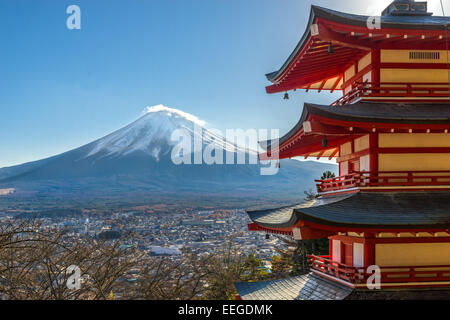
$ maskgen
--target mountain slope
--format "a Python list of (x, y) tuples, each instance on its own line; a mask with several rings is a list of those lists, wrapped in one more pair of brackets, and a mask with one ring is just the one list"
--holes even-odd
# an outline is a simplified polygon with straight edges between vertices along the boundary
[(195, 193), (223, 196), (239, 193), (240, 196), (265, 197), (283, 197), (290, 198), (301, 195), (302, 191), (314, 187), (314, 179), (319, 177), (324, 170), (335, 170), (335, 166), (312, 162), (301, 162), (294, 160), (282, 160), (280, 172), (273, 176), (260, 176), (261, 165), (216, 165), (198, 164), (194, 165), (174, 164), (171, 157), (173, 148), (178, 142), (171, 139), (175, 130), (181, 130), (192, 144), (202, 138), (203, 143), (202, 148), (214, 146), (215, 152), (221, 152), (225, 160), (227, 155), (243, 155), (247, 158), (255, 152), (228, 142), (222, 137), (204, 127), (204, 123), (196, 117), (178, 110), (160, 106), (148, 108), (145, 115), (129, 125), (109, 135), (84, 146), (50, 158), (13, 167), (0, 169), (0, 188), (16, 188), (15, 197), (31, 193), (35, 196), (83, 198), (87, 197), (115, 195), (124, 197), (133, 194), (150, 192), (156, 197), (160, 194), (171, 194), (181, 199), (188, 194)]

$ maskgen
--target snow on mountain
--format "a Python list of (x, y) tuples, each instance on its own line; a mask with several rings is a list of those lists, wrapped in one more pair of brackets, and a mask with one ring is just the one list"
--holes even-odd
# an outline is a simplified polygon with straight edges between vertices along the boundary
[(182, 129), (192, 139), (202, 139), (203, 144), (215, 144), (218, 149), (222, 149), (229, 152), (253, 152), (242, 147), (231, 144), (213, 130), (209, 130), (204, 127), (206, 123), (193, 115), (182, 111), (161, 105), (151, 107), (147, 107), (143, 116), (129, 125), (109, 135), (94, 142), (90, 151), (86, 156), (86, 158), (98, 155), (102, 157), (117, 156), (124, 156), (139, 151), (146, 153), (158, 161), (162, 152), (167, 153), (171, 147), (179, 142), (171, 139), (173, 133), (177, 130)]

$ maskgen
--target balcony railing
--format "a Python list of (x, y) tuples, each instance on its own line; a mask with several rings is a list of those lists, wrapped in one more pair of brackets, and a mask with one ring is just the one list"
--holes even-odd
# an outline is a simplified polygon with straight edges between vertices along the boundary
[(330, 256), (318, 256), (310, 255), (308, 256), (311, 269), (330, 275), (339, 279), (344, 280), (351, 283), (357, 283), (360, 278), (360, 273), (357, 268), (350, 266), (334, 261), (330, 260)]
[(401, 187), (422, 186), (446, 186), (450, 185), (450, 171), (408, 171), (404, 172), (385, 171), (381, 172), (357, 172), (350, 174), (325, 180), (315, 180), (317, 184), (317, 188), (319, 193), (342, 190), (359, 187), (377, 187), (384, 186), (397, 188)]
[[(450, 265), (443, 265), (441, 266), (394, 266), (380, 267), (381, 275), (381, 284), (392, 283), (406, 283), (415, 282), (419, 283), (426, 282), (435, 282), (450, 281)], [(330, 260), (330, 256), (315, 256), (311, 255), (308, 256), (310, 264), (312, 270), (315, 270), (338, 279), (343, 280), (352, 284), (362, 284), (366, 283), (368, 278), (373, 275), (368, 273), (362, 268), (354, 267)]]
[(347, 104), (351, 104), (365, 99), (370, 100), (375, 100), (379, 99), (385, 100), (403, 98), (406, 100), (433, 100), (437, 99), (446, 101), (450, 101), (450, 83), (404, 83), (386, 82), (382, 83), (358, 82), (353, 84), (353, 89), (335, 102), (330, 105), (335, 106), (341, 106)]

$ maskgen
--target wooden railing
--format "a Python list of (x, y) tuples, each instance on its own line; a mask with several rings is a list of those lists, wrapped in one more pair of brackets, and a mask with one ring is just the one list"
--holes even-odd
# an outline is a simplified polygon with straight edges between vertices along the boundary
[(350, 266), (334, 261), (330, 260), (330, 256), (318, 256), (310, 255), (308, 256), (311, 269), (321, 272), (346, 281), (352, 283), (356, 283), (360, 276), (357, 268)]
[[(435, 282), (450, 281), (450, 265), (436, 266), (388, 266), (380, 267), (381, 275), (381, 284), (386, 283)], [(308, 256), (311, 268), (312, 269), (320, 272), (348, 282), (353, 284), (366, 283), (368, 278), (373, 275), (362, 268), (350, 266), (331, 260), (329, 256), (317, 256), (312, 255)]]
[(398, 172), (385, 171), (381, 172), (357, 172), (350, 174), (325, 180), (315, 180), (317, 184), (318, 193), (342, 190), (358, 187), (369, 187), (390, 186), (394, 187), (413, 186), (446, 186), (450, 185), (450, 171), (412, 171)]
[(317, 187), (319, 193), (324, 192), (335, 191), (357, 187), (361, 185), (361, 179), (362, 175), (357, 173), (351, 174), (337, 177), (325, 180), (315, 180)]
[(425, 98), (429, 99), (438, 98), (445, 101), (450, 100), (450, 83), (404, 83), (388, 82), (380, 83), (362, 82), (353, 83), (353, 89), (335, 102), (330, 105), (335, 106), (340, 106), (353, 103), (365, 98), (405, 98), (405, 100), (417, 98)]

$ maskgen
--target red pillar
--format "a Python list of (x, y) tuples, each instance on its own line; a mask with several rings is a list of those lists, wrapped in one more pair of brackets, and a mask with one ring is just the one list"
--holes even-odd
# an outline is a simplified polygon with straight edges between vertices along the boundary
[(379, 147), (378, 140), (378, 133), (370, 133), (370, 170), (372, 174), (377, 174), (378, 172), (379, 167), (378, 162), (378, 145)]
[(372, 49), (371, 53), (372, 61), (372, 73), (371, 78), (372, 76), (372, 81), (370, 81), (376, 85), (378, 85), (379, 84), (381, 80), (380, 78), (380, 74), (381, 56), (380, 49)]
[(375, 265), (375, 244), (373, 240), (375, 239), (375, 235), (370, 234), (372, 235), (367, 235), (364, 244), (364, 268), (367, 268), (368, 266)]
[(332, 258), (333, 246), (333, 241), (331, 237), (329, 237), (329, 257), (331, 261), (333, 257)]

